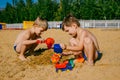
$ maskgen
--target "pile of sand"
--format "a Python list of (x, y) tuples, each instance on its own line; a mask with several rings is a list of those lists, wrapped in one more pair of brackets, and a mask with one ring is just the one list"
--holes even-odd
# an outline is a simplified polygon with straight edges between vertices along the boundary
[[(97, 61), (95, 65), (96, 66), (89, 66), (84, 63), (77, 63), (72, 71), (68, 72), (66, 72), (56, 73), (54, 65), (51, 63), (50, 59), (51, 57), (54, 53), (52, 49), (46, 50), (43, 49), (46, 48), (46, 45), (44, 44), (38, 46), (35, 50), (34, 54), (28, 56), (27, 58), (31, 60), (26, 62), (21, 61), (18, 59), (18, 55), (16, 53), (13, 49), (13, 45), (16, 38), (19, 32), (21, 32), (21, 30), (0, 30), (0, 80), (88, 80), (86, 79), (93, 80), (119, 80), (120, 78), (119, 73), (120, 75), (120, 34), (120, 30), (116, 29), (109, 29), (111, 30), (105, 29), (87, 29), (90, 31), (97, 37), (100, 47), (101, 51), (103, 54), (101, 60)], [(69, 44), (69, 40), (71, 37), (66, 33), (61, 30), (57, 29), (50, 29), (43, 33), (42, 36), (44, 38), (51, 37), (55, 39), (55, 43), (62, 43)], [(62, 59), (66, 59), (70, 57), (65, 57)]]

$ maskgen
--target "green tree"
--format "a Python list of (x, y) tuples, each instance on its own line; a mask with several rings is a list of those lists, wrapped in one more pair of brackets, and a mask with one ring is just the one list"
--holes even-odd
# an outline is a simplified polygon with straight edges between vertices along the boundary
[(24, 0), (18, 0), (20, 1), (16, 3), (16, 13), (17, 17), (16, 17), (18, 22), (22, 22), (25, 18), (25, 17), (27, 14), (26, 13), (25, 4)]
[(32, 20), (32, 13), (31, 15), (32, 11), (33, 1), (31, 0), (26, 0), (26, 8), (25, 6), (26, 14), (27, 14), (25, 18), (25, 20)]
[(62, 3), (60, 1), (60, 4), (59, 4), (56, 12), (54, 12), (54, 16), (55, 16), (54, 20), (57, 21), (63, 20), (62, 19)]
[(93, 19), (97, 20), (97, 19), (101, 20), (116, 19), (120, 19), (120, 1), (118, 0), (60, 0), (60, 2), (57, 1), (59, 0), (38, 0), (38, 2), (37, 3), (33, 3), (33, 0), (11, 0), (13, 1), (12, 4), (8, 3), (7, 4), (5, 8), (6, 9), (1, 10), (0, 13), (0, 20), (1, 22), (14, 23), (20, 23), (25, 20), (30, 20), (34, 21), (37, 16), (40, 16), (48, 20), (49, 21), (55, 20), (60, 21), (58, 20), (63, 20), (64, 17), (68, 15), (67, 14), (71, 13), (76, 16), (76, 17), (80, 19), (93, 20)]
[(15, 21), (14, 17), (15, 18), (16, 17), (15, 14), (15, 8), (9, 3), (7, 3), (5, 10), (5, 15), (4, 13), (5, 18), (5, 22), (10, 23), (14, 23)]

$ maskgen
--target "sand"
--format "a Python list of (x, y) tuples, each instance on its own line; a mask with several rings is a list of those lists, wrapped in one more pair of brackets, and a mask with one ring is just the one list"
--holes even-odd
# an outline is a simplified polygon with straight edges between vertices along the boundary
[[(120, 30), (118, 29), (95, 29), (91, 28), (93, 29), (87, 29), (90, 31), (97, 37), (100, 47), (101, 51), (103, 54), (102, 58), (94, 64), (96, 65), (94, 66), (88, 66), (87, 64), (83, 63), (76, 63), (74, 69), (71, 71), (67, 71), (56, 73), (54, 65), (50, 62), (50, 58), (54, 53), (52, 49), (48, 50), (40, 50), (40, 48), (44, 48), (47, 46), (44, 44), (42, 44), (38, 46), (35, 50), (37, 50), (34, 55), (31, 55), (26, 58), (30, 59), (30, 61), (24, 62), (26, 61), (21, 61), (18, 59), (18, 55), (13, 49), (13, 45), (16, 38), (19, 32), (23, 31), (21, 30), (0, 30), (0, 80), (119, 80), (120, 78), (120, 36)], [(41, 35), (44, 38), (51, 37), (55, 39), (55, 43), (64, 43), (68, 44), (69, 40), (71, 37), (66, 33), (59, 29), (50, 29)]]

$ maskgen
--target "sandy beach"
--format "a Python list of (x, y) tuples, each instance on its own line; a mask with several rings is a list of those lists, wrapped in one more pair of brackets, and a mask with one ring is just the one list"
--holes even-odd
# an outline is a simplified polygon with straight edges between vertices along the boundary
[[(101, 59), (95, 63), (95, 66), (88, 66), (87, 64), (83, 63), (76, 63), (74, 69), (71, 71), (66, 71), (58, 73), (56, 73), (54, 65), (50, 62), (50, 59), (52, 55), (54, 53), (52, 49), (46, 50), (40, 50), (40, 48), (46, 48), (46, 45), (44, 44), (39, 45), (35, 50), (36, 51), (34, 54), (27, 57), (31, 61), (22, 61), (18, 59), (18, 54), (14, 51), (13, 46), (15, 40), (17, 36), (22, 30), (0, 30), (0, 80), (120, 80), (120, 29), (98, 29), (93, 28), (89, 29), (86, 29), (92, 32), (97, 38), (100, 48), (101, 51), (103, 55)], [(71, 37), (66, 33), (59, 29), (50, 29), (45, 32), (42, 35), (43, 38), (51, 37), (55, 39), (55, 43), (62, 43), (69, 44), (69, 40)]]

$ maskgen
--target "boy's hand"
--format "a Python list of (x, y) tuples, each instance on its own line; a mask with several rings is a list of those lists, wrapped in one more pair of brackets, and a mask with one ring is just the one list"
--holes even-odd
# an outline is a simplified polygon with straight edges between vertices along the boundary
[(62, 43), (60, 45), (63, 50), (67, 49), (66, 48), (66, 45)]
[(38, 44), (46, 42), (44, 41), (46, 40), (39, 38), (41, 39), (37, 39), (36, 42)]

